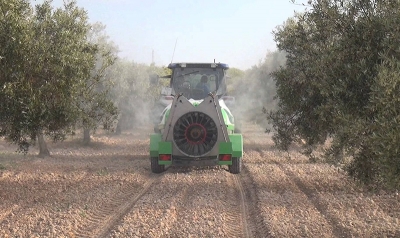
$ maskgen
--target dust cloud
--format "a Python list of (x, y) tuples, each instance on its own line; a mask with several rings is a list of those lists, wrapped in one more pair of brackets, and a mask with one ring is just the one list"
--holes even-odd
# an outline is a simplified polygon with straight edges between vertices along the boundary
[(228, 87), (232, 88), (230, 95), (235, 96), (235, 106), (231, 109), (239, 125), (245, 123), (258, 124), (264, 128), (268, 128), (267, 116), (265, 112), (275, 109), (277, 102), (274, 98), (276, 94), (275, 82), (270, 74), (285, 64), (286, 58), (286, 54), (283, 52), (276, 51), (274, 52), (268, 52), (264, 60), (250, 69), (246, 70), (243, 75), (235, 76), (230, 73), (231, 68), (228, 72), (230, 80)]
[(152, 115), (152, 109), (155, 102), (159, 98), (161, 86), (160, 84), (151, 84), (150, 76), (155, 74), (157, 70), (162, 72), (162, 68), (151, 65), (139, 64), (132, 61), (119, 59), (109, 70), (109, 74), (114, 86), (111, 93), (114, 104), (119, 108), (119, 115), (115, 125), (117, 134), (124, 131), (151, 125), (153, 120)]
[[(161, 88), (167, 84), (168, 79), (160, 79), (155, 82), (151, 80), (154, 75), (162, 76), (167, 74), (163, 68), (152, 65), (146, 65), (124, 60), (119, 60), (112, 67), (109, 72), (114, 82), (114, 86), (112, 94), (115, 105), (119, 108), (119, 117), (116, 126), (117, 133), (126, 130), (137, 128), (152, 126), (160, 112), (154, 110), (160, 97)], [(270, 73), (284, 65), (286, 56), (283, 52), (276, 51), (267, 53), (265, 59), (258, 64), (245, 71), (233, 68), (229, 69), (227, 73), (229, 77), (227, 81), (228, 95), (235, 97), (235, 104), (229, 107), (235, 118), (235, 123), (239, 129), (243, 123), (247, 123), (258, 124), (264, 128), (268, 128), (268, 124), (265, 112), (275, 108), (277, 101), (273, 99), (276, 94), (275, 83)]]

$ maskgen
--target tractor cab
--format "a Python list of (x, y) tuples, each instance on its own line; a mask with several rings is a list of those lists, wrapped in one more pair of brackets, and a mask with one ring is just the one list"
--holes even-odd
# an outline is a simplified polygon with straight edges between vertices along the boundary
[[(158, 102), (151, 111), (155, 129), (153, 130), (157, 131), (160, 123), (166, 110), (171, 104), (175, 96), (182, 95), (193, 103), (196, 102), (198, 103), (211, 94), (218, 100), (223, 101), (219, 104), (223, 104), (222, 103), (228, 107), (234, 107), (235, 98), (231, 96), (227, 96), (227, 88), (226, 81), (228, 77), (225, 72), (230, 68), (227, 64), (221, 63), (172, 63), (167, 66), (172, 71), (171, 75), (163, 76), (161, 78), (169, 79), (169, 84), (161, 88), (161, 94)], [(158, 77), (152, 81), (158, 82)]]
[(226, 70), (229, 68), (227, 64), (217, 63), (172, 63), (168, 66), (172, 71), (170, 82), (171, 95), (181, 94), (188, 99), (201, 100), (208, 96), (211, 93), (218, 96), (219, 99), (226, 94)]

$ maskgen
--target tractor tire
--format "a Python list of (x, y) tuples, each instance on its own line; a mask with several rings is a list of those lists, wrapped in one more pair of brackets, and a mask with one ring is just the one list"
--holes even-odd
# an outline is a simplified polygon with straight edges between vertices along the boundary
[(233, 174), (239, 174), (241, 172), (242, 164), (242, 158), (238, 157), (233, 157), (232, 160), (232, 165), (228, 165), (229, 172)]
[(165, 171), (165, 165), (159, 165), (158, 162), (158, 158), (156, 157), (151, 157), (151, 171), (154, 173), (161, 173)]

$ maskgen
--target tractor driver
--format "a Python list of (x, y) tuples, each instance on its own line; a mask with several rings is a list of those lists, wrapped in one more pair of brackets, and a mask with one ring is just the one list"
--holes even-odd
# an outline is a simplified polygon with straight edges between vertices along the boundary
[(208, 77), (205, 75), (204, 74), (201, 78), (201, 81), (197, 84), (196, 89), (199, 89), (203, 91), (203, 98), (205, 98), (210, 92), (210, 91), (209, 87), (207, 83), (208, 81)]

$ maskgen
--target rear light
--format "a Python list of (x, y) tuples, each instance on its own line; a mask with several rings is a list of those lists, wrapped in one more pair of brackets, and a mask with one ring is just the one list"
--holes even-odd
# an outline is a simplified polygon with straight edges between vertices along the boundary
[(169, 154), (160, 154), (159, 156), (159, 160), (164, 161), (171, 161), (171, 155)]
[(230, 161), (231, 159), (231, 154), (222, 154), (220, 155), (219, 156), (219, 160), (222, 161)]

